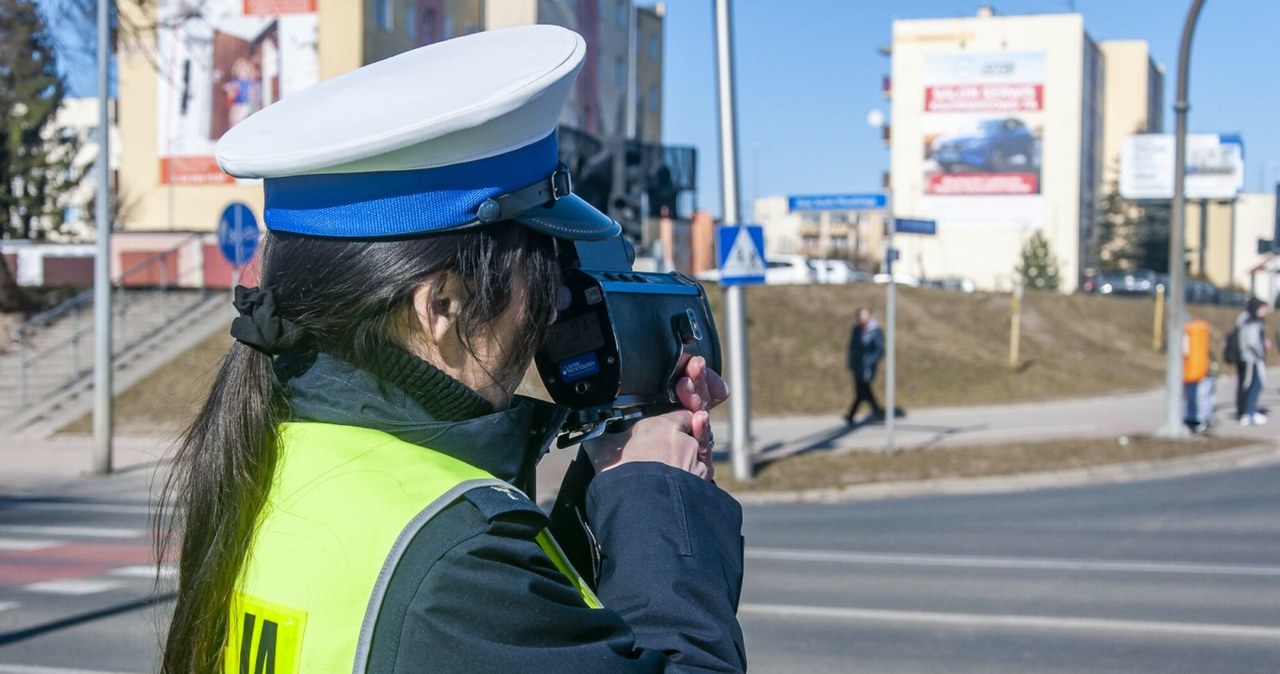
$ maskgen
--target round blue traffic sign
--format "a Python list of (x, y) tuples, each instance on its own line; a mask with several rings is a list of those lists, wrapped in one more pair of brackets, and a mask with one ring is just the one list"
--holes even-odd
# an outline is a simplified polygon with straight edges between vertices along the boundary
[(250, 208), (245, 203), (233, 202), (223, 212), (218, 222), (217, 233), (219, 248), (226, 259), (234, 266), (241, 267), (247, 264), (253, 257), (256, 251), (260, 235), (256, 218)]

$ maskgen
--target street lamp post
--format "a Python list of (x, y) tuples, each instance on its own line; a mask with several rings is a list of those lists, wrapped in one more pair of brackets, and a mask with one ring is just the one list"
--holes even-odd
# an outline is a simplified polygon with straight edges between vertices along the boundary
[(1181, 40), (1175, 112), (1175, 172), (1169, 243), (1169, 286), (1166, 298), (1166, 419), (1160, 435), (1167, 438), (1185, 437), (1188, 433), (1183, 424), (1182, 403), (1182, 357), (1181, 342), (1183, 329), (1185, 257), (1185, 193), (1187, 113), (1189, 109), (1188, 92), (1190, 49), (1194, 30), (1205, 0), (1193, 0), (1185, 22)]
[(94, 447), (92, 473), (102, 475), (112, 472), (112, 444), (113, 424), (111, 322), (110, 247), (111, 224), (109, 202), (111, 197), (109, 183), (109, 55), (110, 37), (108, 21), (110, 0), (97, 0), (97, 75), (99, 118), (97, 132), (99, 151), (95, 168), (97, 179), (95, 210), (96, 245), (94, 275), (94, 392), (93, 427)]

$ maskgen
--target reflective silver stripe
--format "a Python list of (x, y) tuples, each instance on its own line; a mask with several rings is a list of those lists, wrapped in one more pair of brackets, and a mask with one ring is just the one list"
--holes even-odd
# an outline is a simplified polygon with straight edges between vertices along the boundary
[(375, 583), (363, 621), (356, 648), (352, 674), (365, 674), (370, 653), (374, 627), (391, 578), (399, 561), (418, 532), (436, 515), (452, 503), (464, 493), (476, 488), (490, 486), (507, 490), (519, 491), (506, 482), (495, 478), (479, 478), (461, 482), (443, 494), (416, 515), (402, 531), (389, 552)]

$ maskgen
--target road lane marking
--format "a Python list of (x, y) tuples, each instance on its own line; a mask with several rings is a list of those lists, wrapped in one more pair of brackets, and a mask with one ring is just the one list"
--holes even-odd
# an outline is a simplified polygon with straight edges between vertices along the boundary
[(153, 506), (137, 504), (85, 503), (63, 502), (48, 502), (8, 501), (0, 500), (0, 507), (12, 509), (80, 512), (89, 513), (112, 514), (130, 514), (151, 515), (155, 510)]
[(973, 627), (1024, 628), (1076, 631), (1121, 632), (1175, 636), (1219, 637), (1280, 640), (1280, 628), (1242, 625), (1144, 621), (999, 614), (978, 614), (887, 610), (764, 604), (742, 604), (739, 609), (740, 614), (795, 618), (836, 619), (871, 622), (889, 622)]
[(72, 527), (50, 526), (10, 525), (0, 525), (0, 534), (66, 537), (99, 538), (136, 538), (144, 535), (144, 530), (102, 527)]
[(0, 538), (0, 552), (22, 552), (42, 549), (56, 546), (62, 543), (58, 541), (30, 539)]
[(792, 549), (748, 548), (745, 552), (747, 559), (877, 565), (1042, 570), (1223, 575), (1254, 576), (1280, 576), (1280, 566), (1267, 566), (1162, 562), (1127, 560), (1078, 560), (1031, 558), (866, 553)]
[(116, 672), (101, 670), (93, 670), (36, 666), (11, 664), (0, 664), (0, 674), (134, 674), (125, 672)]
[(166, 564), (159, 567), (159, 569), (154, 565), (141, 565), (121, 567), (108, 571), (108, 575), (114, 576), (138, 578), (156, 578), (157, 576), (166, 578), (175, 576), (177, 572), (176, 566), (170, 564)]
[(81, 579), (70, 578), (33, 583), (23, 586), (26, 591), (51, 594), (74, 595), (81, 595), (94, 594), (122, 587), (122, 582), (107, 580)]
[(18, 608), (21, 604), (17, 602), (0, 602), (0, 612), (13, 609)]

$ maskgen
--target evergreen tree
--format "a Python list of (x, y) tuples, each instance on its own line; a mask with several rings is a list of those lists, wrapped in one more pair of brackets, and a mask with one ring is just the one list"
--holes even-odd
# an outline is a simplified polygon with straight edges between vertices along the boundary
[(0, 236), (38, 239), (63, 225), (61, 197), (76, 185), (80, 176), (73, 175), (72, 163), (79, 144), (75, 135), (62, 133), (53, 127), (53, 119), (61, 105), (65, 90), (64, 81), (58, 72), (52, 38), (34, 0), (0, 0), (0, 108), (6, 118), (0, 129)]
[(1107, 271), (1144, 268), (1163, 273), (1167, 271), (1170, 215), (1171, 211), (1169, 202), (1165, 200), (1151, 200), (1135, 201), (1126, 199), (1119, 193), (1117, 184), (1113, 182), (1103, 195), (1098, 208), (1097, 234), (1098, 268)]
[(1057, 290), (1059, 286), (1059, 263), (1050, 248), (1050, 244), (1041, 231), (1036, 231), (1024, 246), (1021, 255), (1022, 261), (1017, 270), (1023, 281), (1025, 287), (1035, 290)]

